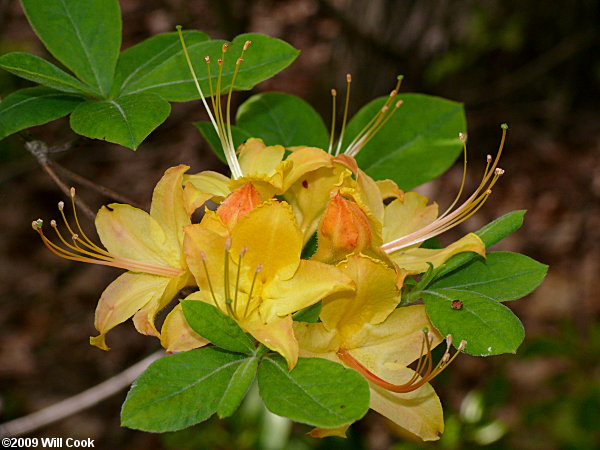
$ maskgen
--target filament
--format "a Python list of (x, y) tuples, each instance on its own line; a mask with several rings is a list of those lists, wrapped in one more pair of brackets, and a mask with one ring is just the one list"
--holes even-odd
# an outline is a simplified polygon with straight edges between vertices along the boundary
[(335, 155), (339, 155), (341, 148), (344, 135), (346, 126), (349, 104), (351, 85), (352, 79), (351, 74), (347, 74), (346, 79), (347, 83), (345, 103), (344, 110), (342, 126)]
[(336, 103), (337, 91), (334, 89), (331, 90), (332, 102), (332, 115), (331, 126), (330, 139), (328, 149), (328, 153), (330, 154), (332, 153), (335, 134), (336, 109)]
[(461, 341), (455, 353), (450, 357), (450, 350), (453, 336), (449, 335), (446, 338), (446, 351), (435, 367), (433, 366), (432, 347), (433, 334), (424, 329), (423, 332), (423, 337), (420, 354), (417, 365), (411, 378), (406, 382), (402, 384), (393, 384), (377, 376), (352, 356), (347, 350), (340, 348), (337, 352), (337, 356), (348, 366), (357, 371), (370, 382), (391, 392), (398, 393), (407, 393), (416, 390), (436, 377), (447, 367), (451, 364), (454, 360), (464, 349), (466, 345), (466, 341)]

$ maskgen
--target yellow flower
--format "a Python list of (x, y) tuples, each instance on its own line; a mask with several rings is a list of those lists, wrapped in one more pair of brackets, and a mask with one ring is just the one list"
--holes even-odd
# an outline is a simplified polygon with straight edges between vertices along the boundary
[[(341, 363), (358, 371), (369, 381), (371, 392), (370, 407), (423, 440), (437, 440), (443, 429), (443, 415), (441, 405), (437, 396), (428, 381), (438, 374), (452, 359), (447, 352), (435, 369), (431, 363), (431, 350), (443, 340), (435, 330), (424, 333), (423, 329), (433, 330), (422, 304), (398, 308), (399, 296), (396, 273), (382, 262), (363, 255), (352, 255), (337, 266), (357, 284), (355, 291), (341, 292), (324, 300), (321, 315), (321, 322), (312, 324), (295, 322), (294, 330), (300, 345), (300, 356), (325, 358)], [(324, 430), (318, 429), (313, 432), (313, 436), (338, 435), (345, 430)], [(406, 366), (420, 358), (416, 372)]]
[[(161, 336), (154, 323), (155, 315), (170, 302), (180, 289), (186, 286), (192, 281), (183, 253), (183, 228), (191, 223), (184, 205), (183, 176), (189, 166), (181, 165), (167, 170), (154, 189), (150, 213), (124, 204), (112, 204), (99, 210), (95, 222), (97, 231), (105, 250), (93, 243), (81, 229), (74, 209), (76, 228), (70, 225), (64, 213), (64, 203), (58, 205), (71, 237), (71, 242), (64, 238), (58, 229), (55, 221), (50, 222), (62, 245), (55, 244), (44, 235), (40, 220), (32, 223), (47, 247), (58, 256), (72, 260), (116, 267), (128, 270), (109, 285), (102, 294), (96, 310), (95, 325), (100, 334), (89, 339), (92, 344), (102, 349), (109, 350), (105, 340), (106, 333), (119, 324), (132, 317), (136, 329), (143, 334)], [(72, 199), (76, 195), (72, 189)]]
[(292, 330), (292, 313), (311, 305), (334, 293), (353, 289), (353, 282), (337, 268), (321, 263), (301, 259), (302, 235), (295, 221), (292, 210), (287, 203), (270, 200), (253, 209), (230, 229), (222, 222), (217, 213), (208, 211), (200, 224), (191, 225), (185, 228), (184, 249), (188, 265), (201, 291), (189, 295), (188, 299), (200, 300), (214, 305), (225, 314), (235, 319), (242, 329), (251, 334), (268, 348), (278, 352), (286, 358), (290, 369), (295, 366), (298, 356), (298, 345)]

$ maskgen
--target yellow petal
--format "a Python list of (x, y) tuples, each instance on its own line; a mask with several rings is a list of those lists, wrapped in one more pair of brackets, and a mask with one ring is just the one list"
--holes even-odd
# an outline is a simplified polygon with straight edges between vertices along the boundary
[(335, 164), (333, 168), (324, 167), (310, 172), (303, 176), (285, 192), (284, 198), (293, 208), (296, 218), (304, 237), (303, 243), (307, 242), (312, 235), (316, 231), (320, 218), (326, 207), (330, 197), (330, 193), (340, 188), (346, 180), (351, 179), (352, 173), (343, 166)]
[(308, 434), (312, 437), (317, 438), (321, 438), (334, 436), (344, 438), (346, 438), (346, 433), (351, 424), (335, 428), (313, 428)]
[(231, 179), (217, 172), (211, 171), (204, 171), (197, 174), (184, 175), (183, 180), (184, 184), (190, 184), (199, 191), (213, 194), (214, 196), (223, 198), (227, 196), (230, 192), (228, 185)]
[(475, 233), (470, 233), (447, 247), (442, 249), (409, 248), (389, 254), (390, 259), (397, 264), (400, 269), (404, 269), (410, 274), (416, 274), (426, 272), (429, 267), (427, 263), (431, 263), (434, 267), (438, 267), (454, 255), (463, 252), (475, 252), (485, 257), (485, 245)]
[[(438, 440), (444, 429), (443, 412), (441, 404), (437, 395), (429, 383), (410, 393), (400, 394), (393, 393), (378, 386), (371, 385), (370, 407), (374, 410), (386, 417), (402, 428), (417, 436), (424, 441), (431, 441)], [(407, 380), (412, 376), (413, 370), (406, 368), (396, 368), (396, 382), (402, 382)]]
[(413, 305), (395, 309), (384, 322), (377, 325), (367, 324), (344, 343), (344, 347), (356, 359), (375, 373), (381, 373), (388, 364), (394, 364), (400, 366), (407, 366), (421, 356), (424, 333), (422, 329), (427, 328), (433, 335), (432, 347), (437, 346), (442, 340), (441, 336), (432, 325), (426, 313), (424, 305)]
[(373, 216), (381, 223), (383, 223), (384, 217), (384, 206), (381, 195), (380, 189), (375, 181), (363, 171), (359, 169), (357, 175), (357, 182), (360, 194), (364, 202)]
[(398, 188), (397, 184), (391, 180), (387, 179), (385, 180), (381, 180), (375, 181), (380, 191), (381, 197), (382, 200), (393, 199), (398, 199), (403, 200), (404, 194), (402, 190)]
[(263, 321), (268, 322), (280, 317), (293, 313), (313, 304), (336, 292), (353, 290), (354, 284), (352, 280), (336, 267), (314, 261), (301, 260), (299, 267), (293, 277), (287, 280), (283, 279), (277, 274), (275, 278), (263, 287), (261, 296), (263, 300), (260, 309), (260, 313)]
[(185, 274), (176, 278), (171, 278), (161, 297), (155, 297), (136, 313), (133, 318), (133, 322), (136, 329), (139, 333), (160, 338), (160, 334), (155, 325), (155, 318), (158, 313), (169, 304), (180, 290), (188, 284), (187, 282), (189, 274)]
[(300, 356), (305, 357), (319, 357), (339, 362), (335, 352), (339, 349), (341, 342), (337, 330), (329, 330), (325, 328), (322, 322), (312, 323), (299, 322), (295, 321), (293, 324), (294, 333), (298, 341), (300, 349)]
[(161, 330), (161, 344), (169, 353), (186, 351), (207, 345), (209, 341), (205, 339), (192, 330), (188, 324), (183, 314), (181, 304), (177, 304), (173, 309), (166, 317)]
[(265, 146), (263, 139), (254, 138), (250, 138), (239, 147), (239, 161), (242, 172), (245, 176), (249, 176), (259, 174), (270, 176), (274, 174), (277, 167), (283, 159), (285, 150), (283, 146), (279, 145), (271, 146)]
[(270, 201), (256, 207), (237, 223), (232, 232), (231, 254), (237, 256), (242, 250), (246, 249), (242, 264), (245, 269), (253, 274), (257, 267), (261, 265), (262, 269), (257, 277), (263, 282), (277, 276), (281, 279), (288, 279), (295, 273), (300, 261), (300, 256), (302, 248), (302, 235), (296, 224), (291, 207), (284, 202)]
[(343, 292), (330, 297), (323, 301), (323, 307), (321, 313), (321, 319), (325, 326), (330, 329), (337, 328), (344, 342), (368, 323), (376, 324), (384, 321), (395, 309), (399, 301), (399, 293), (396, 287), (396, 273), (382, 262), (363, 255), (353, 255), (337, 266), (356, 283), (356, 292)]
[[(223, 286), (224, 274), (224, 268), (225, 246), (226, 237), (201, 224), (188, 225), (184, 230), (184, 251), (189, 269), (201, 290), (210, 290), (211, 282), (216, 289), (216, 286)], [(214, 225), (219, 222), (215, 220), (209, 220), (208, 223)], [(201, 255), (205, 255), (205, 261)], [(207, 269), (209, 277), (207, 279)]]
[(181, 249), (183, 238), (183, 227), (190, 224), (190, 217), (187, 212), (184, 204), (183, 193), (183, 176), (190, 166), (182, 165), (168, 169), (159, 181), (154, 189), (150, 211), (150, 215), (158, 222), (165, 232), (166, 241), (169, 249), (177, 249), (177, 256), (182, 257)]
[(388, 242), (416, 231), (433, 222), (436, 218), (438, 214), (438, 207), (436, 203), (427, 206), (428, 198), (414, 192), (407, 192), (402, 199), (395, 200), (385, 207), (383, 227), (383, 241)]
[(110, 204), (108, 208), (103, 206), (99, 211), (95, 220), (96, 227), (101, 241), (110, 253), (118, 257), (165, 266), (172, 264), (179, 268), (179, 258), (174, 258), (177, 248), (164, 252), (166, 238), (163, 230), (156, 220), (144, 211), (124, 204)]
[(138, 273), (126, 272), (113, 281), (104, 291), (96, 308), (95, 321), (95, 327), (100, 332), (99, 336), (90, 338), (90, 342), (100, 348), (108, 350), (105, 341), (106, 333), (119, 324), (125, 321), (150, 302), (162, 298), (171, 280), (170, 278)]
[(286, 160), (292, 163), (292, 166), (284, 181), (283, 187), (283, 191), (286, 191), (304, 175), (308, 173), (323, 167), (331, 168), (333, 165), (333, 156), (329, 154), (321, 149), (313, 147), (302, 147), (294, 150), (292, 154), (290, 154)]
[(297, 364), (299, 350), (298, 343), (294, 335), (292, 326), (293, 322), (291, 315), (287, 316), (266, 324), (258, 322), (246, 323), (241, 323), (242, 327), (261, 343), (272, 350), (281, 354), (287, 360), (289, 371)]

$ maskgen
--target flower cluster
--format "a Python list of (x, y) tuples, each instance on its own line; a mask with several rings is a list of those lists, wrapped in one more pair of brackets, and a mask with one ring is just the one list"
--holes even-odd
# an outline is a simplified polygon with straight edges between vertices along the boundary
[[(464, 251), (485, 255), (485, 245), (477, 235), (469, 234), (441, 249), (422, 248), (421, 244), (466, 220), (485, 202), (503, 169), (497, 167), (500, 154), (489, 162), (478, 188), (459, 206), (462, 187), (454, 203), (440, 215), (437, 204), (415, 192), (403, 192), (392, 180), (375, 180), (360, 169), (354, 157), (402, 104), (396, 100), (399, 84), (381, 110), (345, 149), (341, 149), (344, 129), (336, 146), (332, 137), (329, 148), (268, 146), (260, 139), (250, 138), (237, 149), (233, 145), (229, 114), (230, 97), (235, 79), (234, 73), (225, 109), (221, 105), (219, 84), (209, 95), (214, 110), (207, 109), (233, 174), (230, 178), (212, 171), (188, 174), (189, 167), (181, 165), (168, 169), (155, 187), (149, 213), (120, 203), (99, 209), (95, 224), (103, 248), (93, 242), (81, 229), (73, 201), (73, 218), (68, 217), (61, 202), (59, 208), (68, 236), (53, 220), (50, 224), (57, 237), (51, 240), (39, 219), (32, 224), (49, 250), (66, 259), (111, 266), (127, 270), (105, 289), (96, 308), (95, 326), (99, 333), (90, 343), (107, 351), (106, 333), (131, 318), (138, 332), (157, 337), (169, 352), (180, 352), (211, 344), (189, 327), (179, 303), (172, 308), (159, 328), (155, 320), (185, 286), (196, 290), (186, 298), (211, 304), (267, 348), (284, 356), (291, 371), (300, 357), (323, 357), (354, 369), (366, 378), (371, 388), (370, 407), (424, 440), (435, 440), (443, 430), (442, 408), (429, 381), (445, 368), (467, 344), (463, 340), (451, 354), (452, 336), (442, 336), (432, 325), (422, 304), (403, 305), (401, 294), (407, 276), (422, 274)], [(320, 303), (319, 321), (310, 323), (294, 320), (294, 313)], [(332, 429), (314, 428), (313, 436), (343, 435), (347, 427)], [(447, 347), (440, 361), (435, 365), (431, 351), (444, 340)], [(199, 209), (204, 213), (199, 223), (192, 223), (191, 216)], [(209, 104), (198, 86), (204, 105)]]

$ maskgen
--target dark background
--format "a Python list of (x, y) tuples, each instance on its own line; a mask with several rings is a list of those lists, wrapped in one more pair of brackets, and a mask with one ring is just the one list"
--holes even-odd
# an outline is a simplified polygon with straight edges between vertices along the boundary
[[(446, 242), (513, 209), (528, 209), (524, 227), (497, 247), (522, 252), (551, 266), (544, 284), (532, 295), (509, 305), (523, 320), (528, 335), (518, 354), (487, 358), (461, 357), (433, 383), (444, 403), (447, 429), (442, 441), (431, 447), (468, 449), (489, 443), (489, 448), (550, 449), (600, 449), (600, 349), (599, 300), (600, 244), (599, 59), (600, 9), (596, 0), (545, 2), (530, 0), (466, 0), (459, 2), (436, 0), (249, 0), (243, 1), (121, 0), (125, 48), (159, 32), (172, 31), (177, 24), (206, 31), (213, 37), (230, 39), (243, 31), (261, 32), (286, 40), (303, 52), (290, 68), (257, 87), (256, 91), (277, 90), (299, 95), (314, 105), (329, 122), (330, 88), (343, 91), (346, 72), (353, 73), (352, 113), (375, 96), (385, 95), (393, 86), (397, 73), (406, 75), (402, 90), (437, 95), (464, 102), (468, 118), (470, 173), (477, 180), (486, 154), (496, 150), (502, 121), (511, 125), (503, 167), (507, 172), (482, 210), (459, 230), (442, 237)], [(76, 394), (122, 371), (159, 347), (157, 340), (136, 334), (129, 322), (109, 333), (112, 349), (108, 354), (89, 346), (95, 305), (102, 290), (120, 271), (59, 260), (46, 251), (30, 227), (31, 219), (56, 217), (56, 202), (65, 198), (23, 146), (22, 138), (14, 136), (0, 143), (0, 422), (16, 418)], [(120, 428), (118, 414), (124, 391), (89, 410), (38, 431), (31, 436), (95, 438), (97, 448), (326, 448), (413, 449), (379, 416), (372, 413), (351, 429), (349, 440), (316, 441), (304, 435), (309, 428), (296, 425), (287, 439), (288, 427), (263, 414), (260, 406), (249, 401), (232, 421), (211, 421), (182, 433), (152, 435)], [(206, 169), (224, 170), (190, 122), (205, 118), (200, 102), (174, 104), (171, 116), (135, 152), (101, 141), (77, 140), (68, 149), (51, 156), (63, 166), (103, 186), (109, 186), (147, 208), (153, 187), (166, 168), (181, 163), (190, 164), (194, 172)], [(28, 25), (17, 0), (0, 0), (0, 52), (26, 51), (50, 58)], [(449, 203), (460, 181), (459, 166), (420, 189), (443, 206)], [(75, 139), (65, 118), (31, 130), (33, 136), (59, 148)], [(0, 96), (30, 85), (2, 71), (0, 75)], [(94, 210), (110, 200), (75, 182), (79, 194)], [(251, 94), (242, 92), (234, 98), (238, 104)], [(278, 442), (274, 430), (285, 436)]]

